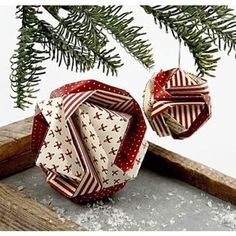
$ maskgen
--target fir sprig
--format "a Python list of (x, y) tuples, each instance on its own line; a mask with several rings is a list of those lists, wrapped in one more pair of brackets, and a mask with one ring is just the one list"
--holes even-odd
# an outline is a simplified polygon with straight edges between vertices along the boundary
[[(55, 49), (52, 54), (53, 58), (56, 56), (53, 54), (59, 54), (61, 51), (61, 54), (57, 60), (61, 65), (62, 59), (66, 65), (68, 69), (70, 66), (72, 71), (75, 63), (76, 67), (76, 71), (78, 71), (78, 67), (82, 72), (92, 69), (96, 63), (98, 70), (102, 65), (103, 72), (110, 73), (113, 75), (117, 73), (117, 69), (122, 65), (121, 60), (119, 54), (114, 54), (115, 48), (109, 49), (105, 47), (108, 41), (105, 35), (85, 18), (85, 13), (84, 15), (82, 10), (81, 12), (76, 8), (72, 8), (67, 17), (62, 19), (57, 13), (50, 11), (54, 18), (58, 20), (58, 25), (55, 29), (44, 22), (47, 29), (48, 34), (45, 34), (46, 38), (50, 44), (50, 48), (56, 45)], [(53, 32), (54, 36), (54, 41), (52, 42), (52, 37), (48, 35)], [(81, 60), (80, 55), (84, 55), (84, 60)], [(74, 52), (81, 51), (75, 55), (73, 50)], [(66, 53), (69, 51), (70, 55)], [(86, 62), (86, 56), (88, 59)]]
[(11, 97), (15, 100), (15, 106), (24, 109), (28, 107), (31, 104), (30, 99), (35, 98), (34, 94), (38, 91), (37, 86), (40, 81), (40, 75), (45, 74), (45, 67), (42, 66), (43, 61), (48, 58), (47, 51), (37, 49), (37, 44), (41, 43), (40, 30), (37, 23), (37, 15), (42, 13), (37, 6), (31, 7), (17, 7), (17, 18), (21, 19), (22, 25), (19, 30), (18, 43), (17, 42), (18, 47), (13, 55), (10, 60), (12, 72), (10, 76), (11, 84), (12, 89), (15, 95)]
[(122, 12), (122, 6), (95, 6), (91, 7), (89, 6), (85, 8), (84, 7), (83, 12), (92, 23), (100, 27), (101, 29), (105, 28), (126, 50), (130, 54), (143, 64), (146, 68), (150, 68), (154, 65), (154, 61), (152, 57), (151, 50), (151, 45), (147, 40), (141, 39), (146, 33), (142, 31), (143, 27), (137, 26), (132, 25), (134, 18), (130, 16), (132, 12)]
[[(37, 87), (40, 80), (39, 73), (45, 73), (44, 68), (38, 65), (48, 58), (56, 61), (60, 67), (63, 62), (68, 69), (84, 72), (95, 67), (102, 68), (103, 73), (116, 75), (118, 68), (123, 65), (120, 57), (115, 48), (110, 48), (106, 45), (109, 41), (106, 32), (113, 35), (116, 40), (121, 43), (127, 51), (147, 68), (151, 68), (154, 63), (152, 57), (150, 44), (141, 38), (144, 33), (141, 31), (142, 27), (132, 26), (133, 18), (129, 16), (130, 12), (122, 12), (122, 6), (44, 6), (42, 7), (51, 14), (58, 23), (56, 27), (52, 26), (50, 23), (38, 18), (38, 14), (43, 12), (38, 12), (40, 7), (28, 6), (22, 6), (18, 8), (19, 17), (26, 20), (26, 24), (22, 22), (22, 29), (20, 29), (19, 44), (20, 46), (12, 58), (12, 72), (10, 76), (13, 91), (17, 94), (13, 97), (15, 100), (16, 106), (23, 109), (31, 103), (31, 98), (34, 98), (33, 94), (38, 91)], [(68, 15), (64, 18), (60, 16), (60, 10), (67, 11)], [(35, 46), (39, 44), (43, 46), (42, 50), (33, 51)], [(27, 45), (32, 48), (24, 53), (24, 50)], [(42, 55), (35, 59), (37, 53)], [(22, 67), (22, 60), (26, 64)]]
[[(233, 13), (233, 10), (226, 6), (182, 6), (182, 10), (190, 15), (196, 19), (196, 25), (204, 26), (206, 30), (206, 34), (213, 40), (215, 45), (221, 50), (224, 50), (228, 52), (228, 54), (236, 50), (236, 17)], [(236, 58), (236, 53), (235, 56)]]
[[(146, 68), (151, 68), (154, 64), (150, 42), (143, 37), (147, 37), (141, 26), (135, 26), (132, 12), (124, 12), (122, 6), (89, 6), (23, 6), (17, 7), (17, 17), (21, 19), (22, 25), (19, 32), (17, 48), (14, 53), (11, 59), (11, 65), (12, 71), (10, 78), (16, 106), (23, 109), (29, 106), (37, 91), (40, 80), (40, 76), (46, 72), (43, 62), (49, 58), (56, 61), (59, 66), (63, 63), (69, 69), (84, 72), (95, 67), (102, 68), (103, 72), (107, 74), (116, 75), (119, 67), (124, 65), (116, 48), (109, 48), (108, 44), (109, 40), (108, 35), (112, 35), (115, 40), (123, 46), (127, 53), (134, 57)], [(216, 53), (220, 50), (224, 50), (230, 53), (236, 50), (236, 17), (233, 12), (233, 10), (226, 6), (142, 6), (146, 13), (153, 16), (156, 24), (158, 24), (168, 32), (171, 32), (176, 39), (183, 41), (194, 57), (199, 75), (206, 75), (213, 76), (219, 59)], [(55, 27), (43, 19), (42, 9), (47, 11), (58, 23)], [(67, 12), (63, 18), (61, 15), (61, 11)]]
[(170, 31), (175, 38), (183, 41), (185, 45), (187, 45), (194, 58), (199, 71), (199, 75), (203, 76), (206, 74), (213, 77), (212, 71), (214, 71), (217, 65), (218, 58), (213, 55), (218, 52), (218, 48), (213, 46), (213, 39), (209, 35), (205, 34), (206, 29), (206, 25), (199, 25), (195, 15), (196, 14), (192, 15), (181, 6), (157, 6), (153, 7), (147, 6), (143, 6), (144, 10), (149, 14), (153, 16), (156, 24), (159, 24), (160, 28), (165, 27), (167, 33)]

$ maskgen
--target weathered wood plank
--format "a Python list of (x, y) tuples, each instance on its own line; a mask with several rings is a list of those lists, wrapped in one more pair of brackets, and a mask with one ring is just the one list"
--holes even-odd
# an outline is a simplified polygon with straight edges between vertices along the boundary
[[(1, 161), (0, 162), (0, 179), (21, 171), (31, 167), (35, 165), (35, 161), (34, 157), (31, 152), (31, 150), (29, 150), (22, 153), (17, 154), (13, 156), (11, 156)], [(29, 145), (28, 143), (27, 145)]]
[(7, 159), (13, 157), (11, 156), (16, 156), (20, 154), (30, 150), (31, 135), (32, 123), (32, 117), (25, 119), (8, 125), (0, 128), (0, 162)]
[(172, 176), (190, 184), (207, 192), (215, 196), (231, 203), (236, 204), (236, 179), (226, 175), (216, 170), (204, 165), (189, 159), (178, 154), (165, 149), (150, 142), (149, 151), (146, 157), (145, 161), (145, 165), (150, 168), (154, 170), (169, 176)]
[(55, 231), (70, 230), (84, 230), (83, 228), (70, 220), (59, 217), (57, 213), (50, 209), (40, 204), (34, 200), (19, 192), (13, 189), (7, 185), (0, 182), (0, 230), (20, 230), (47, 231), (51, 230)]
[(4, 126), (0, 128), (0, 178), (6, 177), (10, 175), (18, 172), (30, 167), (34, 166), (34, 159), (31, 153), (31, 133), (33, 117), (29, 117), (29, 118)]
[[(222, 199), (236, 204), (236, 179), (223, 174), (213, 169), (196, 162), (170, 151), (160, 147), (150, 142), (149, 152), (145, 159), (145, 164), (150, 168), (155, 169), (155, 170), (175, 177)], [(7, 176), (30, 167), (34, 165), (34, 159), (30, 151), (32, 121), (32, 117), (27, 119), (23, 120), (4, 127), (0, 128), (0, 178)], [(14, 131), (20, 134), (17, 138), (14, 138)], [(7, 147), (9, 147), (10, 152), (8, 153)]]

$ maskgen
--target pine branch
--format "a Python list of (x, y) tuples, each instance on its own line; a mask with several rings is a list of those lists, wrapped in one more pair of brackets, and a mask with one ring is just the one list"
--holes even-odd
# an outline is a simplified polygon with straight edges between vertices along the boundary
[(94, 59), (90, 52), (86, 49), (67, 42), (63, 35), (58, 34), (57, 30), (55, 30), (53, 26), (52, 26), (48, 23), (42, 20), (39, 23), (43, 33), (42, 38), (43, 36), (43, 47), (49, 50), (49, 54), (51, 59), (56, 61), (58, 63), (59, 67), (63, 61), (64, 62), (68, 70), (70, 67), (72, 71), (75, 68), (76, 71), (80, 70), (79, 71), (83, 72), (90, 69), (94, 67)]
[[(192, 16), (197, 20), (199, 25), (206, 27), (206, 32), (209, 37), (211, 37), (217, 47), (221, 50), (227, 50), (228, 54), (234, 50), (236, 52), (236, 29), (235, 31), (236, 23), (236, 16), (232, 12), (234, 11), (227, 6), (182, 6), (182, 10)], [(236, 58), (236, 53), (235, 56)]]
[[(148, 43), (148, 40), (143, 40), (141, 37), (147, 33), (142, 32), (142, 27), (136, 26), (132, 26), (133, 21), (133, 17), (130, 17), (131, 12), (121, 12), (123, 6), (84, 6), (82, 10), (84, 15), (86, 15), (87, 19), (94, 25), (98, 26), (101, 30), (106, 29), (108, 33), (112, 34), (115, 39), (125, 48), (127, 52), (135, 58), (147, 68), (151, 68), (154, 64), (154, 61), (152, 57), (151, 50), (151, 44)], [(78, 11), (82, 11), (80, 7), (77, 7)]]
[(209, 36), (205, 34), (206, 26), (202, 25), (199, 27), (198, 22), (200, 21), (196, 21), (195, 15), (191, 15), (186, 12), (181, 6), (167, 6), (163, 7), (159, 6), (152, 7), (148, 6), (142, 6), (147, 13), (153, 16), (156, 24), (159, 23), (161, 29), (164, 26), (167, 32), (171, 31), (174, 37), (177, 39), (183, 40), (184, 44), (187, 45), (195, 60), (195, 62), (198, 68), (196, 69), (199, 71), (199, 75), (202, 76), (206, 75), (213, 76), (212, 71), (215, 71), (219, 58), (214, 57), (214, 54), (219, 50), (215, 47), (213, 47), (214, 40)]
[(23, 109), (27, 108), (31, 104), (32, 104), (30, 100), (36, 96), (32, 95), (38, 91), (37, 87), (40, 80), (39, 76), (45, 73), (45, 67), (41, 66), (44, 60), (48, 59), (47, 52), (36, 49), (39, 42), (40, 44), (40, 33), (36, 23), (36, 15), (41, 13), (37, 7), (25, 6), (23, 7), (18, 7), (17, 16), (19, 18), (22, 20), (22, 26), (19, 30), (20, 33), (18, 37), (18, 47), (13, 55), (10, 60), (12, 72), (10, 76), (11, 86), (13, 91), (16, 95), (11, 97), (15, 100), (16, 107)]
[[(88, 67), (84, 66), (80, 68), (80, 71), (84, 71), (93, 68), (96, 62), (99, 69), (102, 65), (103, 72), (106, 72), (108, 75), (110, 71), (112, 75), (116, 74), (119, 67), (122, 66), (120, 58), (118, 54), (112, 55), (115, 48), (111, 49), (106, 49), (105, 46), (107, 42), (105, 35), (101, 34), (96, 27), (86, 20), (83, 13), (84, 12), (80, 13), (76, 8), (72, 10), (65, 19), (60, 18), (60, 16), (54, 12), (50, 11), (54, 18), (58, 20), (58, 25), (55, 29), (51, 26), (48, 32), (53, 31), (57, 36), (57, 37), (62, 39), (65, 44), (67, 44), (74, 49), (80, 48), (81, 51), (86, 52), (92, 60)], [(54, 44), (58, 52), (65, 49), (66, 46), (62, 48), (61, 44)], [(79, 63), (79, 61), (72, 53), (71, 60), (74, 60)], [(70, 63), (68, 63), (64, 60), (68, 68)], [(65, 54), (65, 58), (68, 56)], [(70, 68), (73, 69), (73, 66)]]
[[(38, 91), (37, 86), (40, 81), (40, 75), (45, 73), (45, 68), (41, 65), (46, 59), (50, 58), (58, 63), (59, 67), (63, 62), (68, 69), (84, 72), (95, 67), (102, 68), (103, 72), (114, 75), (122, 64), (120, 57), (115, 48), (110, 49), (107, 47), (108, 41), (107, 33), (111, 34), (115, 40), (123, 46), (125, 50), (147, 68), (151, 68), (154, 63), (151, 52), (151, 47), (147, 40), (143, 39), (142, 27), (138, 26), (133, 26), (133, 17), (131, 17), (131, 12), (122, 12), (122, 6), (43, 6), (56, 20), (59, 24), (55, 27), (38, 17), (42, 14), (39, 6), (23, 6), (17, 8), (17, 16), (22, 22), (22, 26), (19, 30), (18, 43), (18, 47), (13, 55), (11, 59), (11, 64), (12, 72), (10, 76), (12, 89), (16, 95), (14, 96), (16, 107), (25, 108), (31, 104), (31, 99), (36, 97), (33, 95)], [(211, 76), (217, 65), (216, 53), (218, 49), (225, 50), (229, 53), (236, 50), (236, 17), (233, 13), (233, 10), (226, 6), (156, 6), (152, 7), (148, 6), (142, 6), (146, 13), (152, 15), (156, 24), (159, 23), (161, 28), (165, 28), (167, 32), (171, 32), (175, 38), (182, 41), (188, 47), (194, 58), (200, 75), (209, 75)], [(61, 9), (67, 12), (67, 16), (63, 18), (60, 13)], [(43, 46), (43, 49), (39, 50), (39, 46)]]
[[(13, 97), (16, 101), (16, 106), (23, 109), (27, 107), (31, 104), (30, 99), (36, 97), (32, 95), (39, 90), (36, 87), (40, 81), (40, 74), (44, 73), (45, 68), (38, 65), (50, 57), (57, 62), (59, 66), (64, 63), (68, 69), (84, 72), (91, 69), (96, 65), (102, 68), (103, 72), (107, 74), (111, 73), (112, 75), (117, 74), (117, 69), (123, 65), (119, 55), (114, 53), (115, 48), (107, 49), (107, 45), (108, 39), (103, 29), (109, 30), (115, 37), (127, 50), (130, 53), (147, 67), (150, 67), (153, 62), (150, 53), (149, 44), (139, 38), (144, 34), (140, 33), (141, 27), (129, 26), (133, 18), (126, 17), (131, 13), (125, 13), (120, 15), (116, 15), (121, 9), (121, 7), (77, 6), (43, 6), (58, 22), (57, 28), (47, 22), (38, 18), (39, 11), (39, 7), (27, 6), (19, 7), (19, 18), (22, 19), (22, 26), (19, 37), (19, 48), (15, 52), (11, 59), (12, 67), (12, 73), (10, 77), (12, 85), (12, 89), (17, 95)], [(68, 10), (68, 16), (62, 19), (59, 14), (60, 9)], [(43, 45), (44, 51), (36, 49), (39, 44)]]

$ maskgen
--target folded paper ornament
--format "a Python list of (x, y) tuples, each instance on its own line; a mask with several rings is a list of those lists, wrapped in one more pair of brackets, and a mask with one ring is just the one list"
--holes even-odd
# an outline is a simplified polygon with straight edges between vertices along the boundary
[(103, 199), (124, 187), (126, 182), (136, 177), (143, 159), (148, 147), (148, 143), (144, 139), (146, 127), (142, 112), (137, 102), (124, 90), (107, 85), (94, 80), (87, 80), (66, 85), (52, 92), (50, 99), (40, 102), (37, 106), (37, 110), (34, 120), (32, 136), (32, 149), (36, 157), (36, 165), (40, 166), (45, 173), (47, 177), (46, 179), (50, 186), (66, 196), (77, 202), (85, 202)]
[(171, 135), (174, 139), (183, 139), (189, 137), (205, 123), (211, 117), (211, 108), (209, 90), (206, 82), (204, 79), (182, 70), (178, 68), (176, 68), (166, 71), (161, 71), (153, 76), (148, 82), (145, 89), (143, 103), (145, 115), (149, 121), (152, 128), (160, 137)]

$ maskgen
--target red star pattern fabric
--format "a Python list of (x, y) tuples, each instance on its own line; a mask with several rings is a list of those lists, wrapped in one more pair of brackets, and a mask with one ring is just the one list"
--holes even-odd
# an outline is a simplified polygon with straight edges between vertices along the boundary
[(62, 194), (78, 202), (83, 202), (96, 200), (104, 198), (121, 189), (125, 186), (126, 182), (136, 177), (143, 159), (149, 145), (144, 138), (146, 130), (146, 126), (142, 112), (137, 102), (124, 90), (107, 85), (94, 80), (87, 80), (65, 85), (53, 91), (49, 99), (38, 103), (37, 110), (34, 120), (32, 135), (32, 149), (36, 158), (36, 164), (43, 170), (46, 175), (46, 180), (50, 186)]
[(175, 68), (167, 71), (161, 71), (155, 75), (153, 77), (147, 84), (144, 93), (144, 98), (143, 107), (147, 118), (154, 131), (161, 137), (170, 135), (176, 139), (183, 139), (189, 137), (201, 127), (211, 116), (211, 106), (208, 86), (205, 80), (185, 71), (184, 71), (179, 68)]

